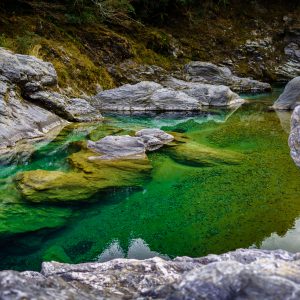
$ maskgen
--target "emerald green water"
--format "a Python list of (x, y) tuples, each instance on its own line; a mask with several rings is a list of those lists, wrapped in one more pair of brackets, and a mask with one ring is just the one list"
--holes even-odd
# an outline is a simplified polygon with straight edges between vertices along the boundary
[[(42, 261), (53, 260), (75, 263), (98, 260), (102, 261), (116, 257), (129, 257), (144, 258), (158, 255), (172, 257), (185, 255), (195, 257), (232, 250), (242, 247), (282, 248), (292, 251), (300, 251), (300, 239), (296, 237), (300, 226), (300, 171), (289, 156), (288, 140), (288, 112), (279, 116), (268, 109), (280, 91), (249, 98), (250, 102), (234, 111), (214, 110), (202, 114), (108, 115), (105, 123), (70, 126), (62, 130), (52, 142), (36, 144), (29, 154), (9, 159), (2, 157), (0, 175), (0, 269), (39, 269)], [(92, 137), (102, 137), (109, 133), (128, 132), (147, 127), (159, 127), (165, 130), (184, 134), (194, 146), (190, 152), (173, 154), (167, 147), (148, 155), (152, 166), (151, 177), (139, 188), (131, 187), (111, 190), (99, 193), (83, 203), (31, 204), (21, 196), (15, 186), (14, 178), (17, 172), (40, 169), (69, 171), (67, 156), (79, 150), (75, 142)], [(222, 153), (228, 151), (238, 154), (238, 163), (220, 162), (213, 151), (209, 164), (194, 163), (193, 150), (204, 146)]]

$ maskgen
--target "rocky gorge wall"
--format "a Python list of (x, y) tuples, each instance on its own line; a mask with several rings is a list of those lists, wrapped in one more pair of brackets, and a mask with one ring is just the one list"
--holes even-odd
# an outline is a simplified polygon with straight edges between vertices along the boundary
[[(68, 121), (81, 121), (100, 120), (100, 110), (129, 110), (134, 106), (143, 111), (150, 101), (150, 109), (173, 109), (185, 103), (185, 109), (197, 110), (206, 105), (219, 106), (229, 106), (243, 101), (234, 91), (257, 89), (261, 91), (269, 90), (270, 85), (237, 76), (250, 76), (257, 79), (285, 81), (300, 74), (299, 65), (300, 29), (296, 10), (275, 8), (267, 19), (263, 19), (268, 12), (266, 7), (257, 5), (253, 12), (247, 12), (240, 20), (229, 21), (237, 12), (231, 12), (226, 19), (224, 12), (216, 23), (212, 14), (204, 21), (183, 30), (166, 25), (163, 29), (136, 27), (133, 34), (129, 28), (84, 25), (81, 29), (64, 22), (65, 11), (59, 6), (49, 6), (51, 18), (22, 11), (1, 18), (1, 45), (16, 51), (23, 44), (22, 52), (50, 61), (53, 65), (31, 56), (17, 55), (1, 48), (0, 73), (0, 127), (1, 147), (14, 146), (18, 140), (41, 137), (51, 129)], [(196, 259), (183, 257), (170, 261), (156, 258), (144, 261), (126, 260), (116, 260), (102, 264), (94, 263), (71, 265), (48, 262), (43, 264), (41, 272), (24, 272), (0, 271), (0, 299), (103, 299), (107, 298), (122, 299), (142, 298), (167, 299), (298, 299), (300, 295), (299, 284), (299, 255), (281, 251), (272, 252), (248, 249), (217, 256), (213, 255)], [(165, 33), (167, 37), (166, 47), (173, 50), (162, 54), (159, 46)], [(299, 140), (290, 138), (297, 157), (299, 152)], [(236, 29), (244, 19), (249, 21), (241, 32)], [(191, 28), (196, 29), (193, 37), (189, 38), (186, 34)], [(199, 62), (186, 65), (186, 72), (182, 72), (182, 66), (191, 60)], [(116, 89), (101, 91), (124, 83), (131, 83)], [(199, 38), (203, 32), (201, 26), (210, 34)], [(293, 128), (294, 136), (300, 130), (296, 124)], [(38, 5), (34, 2), (32, 9), (40, 12)], [(212, 76), (204, 79), (203, 74), (211, 72)], [(29, 28), (27, 33), (19, 30), (24, 27)], [(251, 19), (251, 14), (257, 15), (256, 21)], [(142, 35), (146, 37), (140, 42), (136, 42)], [(87, 95), (95, 94), (97, 89), (97, 94), (94, 98)], [(150, 38), (154, 39), (154, 44), (149, 42)], [(203, 64), (200, 60), (211, 62)], [(66, 29), (62, 29), (62, 24), (66, 25)], [(17, 28), (17, 37), (13, 32)], [(294, 116), (300, 112), (296, 109)]]

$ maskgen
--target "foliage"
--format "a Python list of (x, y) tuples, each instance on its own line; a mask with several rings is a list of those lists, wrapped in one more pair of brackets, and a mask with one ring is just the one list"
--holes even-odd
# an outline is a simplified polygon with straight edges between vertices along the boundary
[(130, 18), (155, 22), (160, 22), (165, 21), (170, 14), (173, 13), (181, 14), (189, 17), (192, 10), (197, 10), (202, 8), (215, 6), (220, 7), (228, 4), (230, 0), (206, 0), (202, 1), (192, 0), (162, 0), (158, 1), (150, 0), (66, 0), (73, 14), (69, 15), (68, 17), (71, 23), (86, 23), (87, 19), (91, 20), (92, 18), (87, 18), (87, 16), (92, 14), (103, 21), (115, 22), (120, 23), (124, 20)]

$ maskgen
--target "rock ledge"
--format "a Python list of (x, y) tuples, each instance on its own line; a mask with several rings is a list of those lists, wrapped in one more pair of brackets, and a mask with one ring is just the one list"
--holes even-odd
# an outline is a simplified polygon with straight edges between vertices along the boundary
[(201, 258), (180, 257), (173, 260), (165, 260), (161, 258), (154, 258), (142, 261), (130, 259), (118, 259), (102, 263), (88, 263), (75, 265), (52, 262), (43, 263), (41, 272), (22, 272), (6, 271), (0, 272), (0, 299), (7, 299), (276, 299), (300, 299), (300, 254), (293, 254), (282, 250), (270, 251), (251, 249), (241, 249), (221, 255), (211, 255)]

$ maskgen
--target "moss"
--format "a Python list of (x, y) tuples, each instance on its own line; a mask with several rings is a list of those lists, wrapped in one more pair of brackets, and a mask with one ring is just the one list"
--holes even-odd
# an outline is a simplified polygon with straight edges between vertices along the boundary
[(18, 187), (22, 194), (28, 201), (35, 202), (74, 202), (88, 199), (99, 191), (111, 188), (127, 186), (139, 186), (149, 174), (151, 167), (147, 159), (138, 159), (108, 160), (90, 159), (98, 154), (88, 150), (83, 150), (70, 156), (69, 159), (72, 169), (70, 172), (52, 171), (39, 170), (24, 172), (17, 176)]
[(94, 129), (89, 135), (89, 139), (93, 141), (97, 141), (106, 136), (111, 135), (129, 135), (133, 133), (132, 131), (128, 130), (123, 130), (125, 129), (115, 127), (108, 124), (101, 124), (101, 125)]

